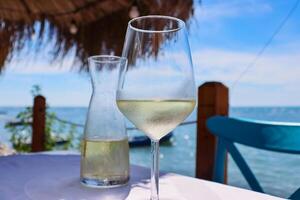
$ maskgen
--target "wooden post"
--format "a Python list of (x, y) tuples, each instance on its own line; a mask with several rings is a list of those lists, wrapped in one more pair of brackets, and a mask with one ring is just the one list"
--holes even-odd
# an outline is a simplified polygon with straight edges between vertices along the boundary
[(45, 142), (45, 135), (46, 111), (46, 101), (45, 97), (39, 95), (34, 98), (33, 114), (32, 133), (32, 143), (31, 150), (32, 152), (36, 152), (45, 150), (44, 144)]
[[(197, 138), (196, 161), (196, 177), (208, 180), (212, 180), (213, 176), (213, 170), (215, 154), (216, 146), (216, 137), (208, 132), (206, 125), (206, 120), (210, 117), (215, 115), (219, 115), (228, 116), (229, 100), (228, 88), (219, 82), (206, 82), (198, 88), (198, 99), (197, 122)], [(224, 175), (225, 179), (225, 184), (227, 181), (227, 159), (226, 159)]]

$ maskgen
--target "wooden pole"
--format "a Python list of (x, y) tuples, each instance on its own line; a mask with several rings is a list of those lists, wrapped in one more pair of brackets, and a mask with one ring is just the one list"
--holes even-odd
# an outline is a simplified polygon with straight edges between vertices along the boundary
[[(206, 127), (206, 120), (210, 117), (216, 115), (228, 116), (229, 100), (229, 95), (228, 88), (220, 82), (206, 82), (198, 88), (198, 99), (197, 122), (197, 138), (196, 161), (196, 177), (201, 179), (212, 180), (213, 176), (213, 170), (215, 154), (216, 146), (216, 138), (214, 135), (210, 134)], [(225, 179), (225, 184), (227, 181), (227, 159), (226, 159), (224, 175)]]
[(31, 151), (33, 152), (44, 151), (45, 149), (44, 145), (45, 143), (45, 133), (46, 113), (46, 101), (45, 97), (39, 95), (34, 98), (33, 114), (32, 133), (32, 142)]

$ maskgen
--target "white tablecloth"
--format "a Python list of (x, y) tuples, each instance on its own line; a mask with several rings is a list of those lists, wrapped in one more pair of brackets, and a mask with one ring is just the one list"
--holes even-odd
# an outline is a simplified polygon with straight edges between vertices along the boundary
[[(142, 200), (149, 199), (149, 178), (150, 174), (149, 169), (133, 165), (131, 167), (131, 178), (129, 184), (123, 187), (111, 189), (94, 189), (83, 187), (79, 182), (79, 165), (80, 157), (77, 155), (58, 155), (33, 154), (29, 155), (17, 155), (4, 157), (0, 157), (0, 200), (25, 200), (29, 199), (38, 200), (51, 200), (55, 199), (64, 200), (119, 200), (123, 199), (130, 200)], [(168, 173), (160, 175), (160, 192), (161, 200), (196, 200), (200, 199), (223, 200), (259, 200), (280, 199), (272, 196), (211, 182), (175, 174)]]

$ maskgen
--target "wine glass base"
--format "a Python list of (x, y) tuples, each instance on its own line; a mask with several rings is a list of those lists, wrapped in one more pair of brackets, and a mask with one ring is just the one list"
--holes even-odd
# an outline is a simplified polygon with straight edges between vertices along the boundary
[(113, 188), (122, 186), (127, 185), (129, 181), (129, 177), (127, 177), (125, 178), (116, 180), (112, 179), (113, 180), (105, 179), (100, 179), (82, 178), (80, 179), (80, 183), (84, 186), (94, 188)]

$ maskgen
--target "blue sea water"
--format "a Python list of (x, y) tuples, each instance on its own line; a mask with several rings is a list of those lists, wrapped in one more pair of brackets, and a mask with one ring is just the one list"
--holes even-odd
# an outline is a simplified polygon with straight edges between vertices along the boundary
[[(238, 147), (261, 184), (266, 193), (282, 197), (287, 197), (300, 187), (300, 156), (280, 153), (276, 153), (260, 150), (239, 145)], [(184, 126), (177, 127), (174, 132), (174, 136), (171, 140), (171, 145), (161, 146), (160, 151), (160, 169), (164, 171), (177, 173), (190, 176), (194, 176), (195, 168), (195, 156), (196, 126), (192, 124)], [(265, 120), (295, 122), (300, 122), (300, 107), (234, 107), (230, 109), (230, 116), (241, 117)], [(57, 107), (50, 110), (56, 112), (59, 117), (70, 121), (82, 124), (84, 124), (87, 108), (81, 107)], [(10, 135), (4, 128), (5, 122), (11, 119), (24, 108), (0, 107), (0, 142), (8, 142)], [(132, 163), (148, 167), (150, 166), (150, 147), (130, 148), (130, 159)], [(229, 156), (228, 181), (230, 185), (246, 188), (249, 188), (246, 182), (235, 164)], [(186, 121), (196, 120), (195, 111)], [(82, 128), (78, 129), (79, 134), (82, 134)]]

